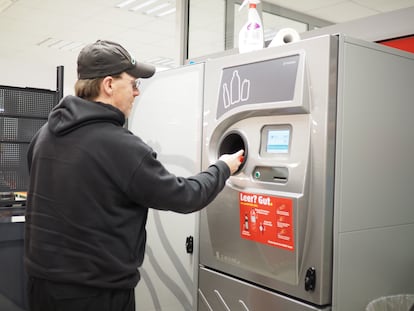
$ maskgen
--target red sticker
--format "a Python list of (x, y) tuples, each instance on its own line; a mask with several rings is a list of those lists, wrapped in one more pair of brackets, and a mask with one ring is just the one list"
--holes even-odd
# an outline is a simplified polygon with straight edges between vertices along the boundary
[(261, 194), (256, 194), (239, 192), (240, 220), (241, 236), (242, 238), (292, 251), (294, 251), (294, 238), (293, 215), (293, 199), (270, 196)]

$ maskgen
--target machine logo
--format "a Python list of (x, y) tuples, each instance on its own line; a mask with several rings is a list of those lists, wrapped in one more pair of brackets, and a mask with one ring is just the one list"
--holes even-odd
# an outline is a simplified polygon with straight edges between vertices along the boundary
[(234, 257), (225, 255), (217, 251), (216, 251), (215, 255), (217, 259), (225, 262), (231, 264), (236, 265), (240, 265), (240, 260)]

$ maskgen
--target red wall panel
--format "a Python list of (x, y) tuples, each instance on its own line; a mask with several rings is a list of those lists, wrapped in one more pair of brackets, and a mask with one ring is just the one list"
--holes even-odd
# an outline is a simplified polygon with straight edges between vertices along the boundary
[(408, 36), (400, 38), (391, 39), (385, 40), (378, 42), (379, 43), (402, 50), (414, 53), (414, 35), (410, 35), (412, 36)]

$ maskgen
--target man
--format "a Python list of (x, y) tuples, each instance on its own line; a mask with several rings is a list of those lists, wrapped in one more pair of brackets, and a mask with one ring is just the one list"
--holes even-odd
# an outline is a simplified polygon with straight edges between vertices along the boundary
[(157, 159), (155, 152), (140, 139), (123, 127), (126, 118), (130, 113), (134, 99), (140, 92), (137, 84), (138, 78), (150, 78), (156, 72), (154, 67), (136, 62), (121, 45), (108, 41), (98, 41), (83, 48), (78, 57), (78, 80), (75, 86), (75, 96), (67, 96), (53, 109), (47, 122), (34, 137), (29, 147), (28, 158), (30, 177), (27, 206), (25, 240), (25, 265), (29, 278), (28, 291), (30, 310), (35, 311), (91, 310), (126, 311), (135, 310), (134, 288), (140, 278), (138, 268), (143, 262), (146, 239), (145, 225), (149, 208), (186, 213), (197, 211), (209, 204), (223, 188), (228, 177), (237, 170), (241, 162), (242, 150), (234, 154), (221, 156), (219, 160), (204, 171), (193, 177), (181, 178), (169, 173)]

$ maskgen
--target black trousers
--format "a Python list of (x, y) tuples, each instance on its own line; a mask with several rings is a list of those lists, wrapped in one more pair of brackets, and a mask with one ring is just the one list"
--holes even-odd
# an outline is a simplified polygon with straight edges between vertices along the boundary
[(134, 289), (106, 289), (77, 285), (53, 282), (45, 280), (29, 277), (28, 284), (28, 302), (30, 311), (135, 311), (135, 300)]

